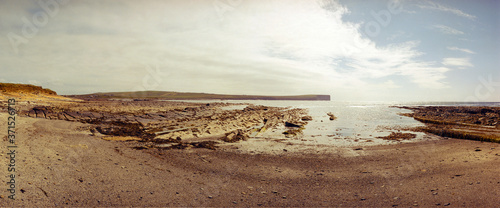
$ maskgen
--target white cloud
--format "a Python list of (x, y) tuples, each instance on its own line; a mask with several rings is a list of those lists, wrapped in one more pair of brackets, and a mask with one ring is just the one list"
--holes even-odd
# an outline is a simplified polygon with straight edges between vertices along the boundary
[[(37, 80), (43, 84), (50, 82), (60, 94), (85, 93), (100, 91), (125, 91), (146, 86), (155, 86), (153, 90), (166, 90), (236, 94), (280, 94), (335, 93), (348, 95), (355, 91), (369, 89), (369, 80), (393, 76), (402, 76), (422, 88), (448, 88), (445, 74), (449, 69), (433, 62), (424, 62), (419, 60), (421, 52), (416, 49), (418, 42), (411, 42), (382, 46), (362, 36), (360, 24), (344, 22), (341, 18), (350, 11), (333, 0), (326, 8), (304, 1), (273, 1), (269, 2), (255, 1), (244, 1), (222, 13), (209, 1), (149, 1), (142, 3), (132, 1), (108, 2), (90, 2), (72, 1), (55, 16), (37, 35), (21, 48), (19, 56), (0, 56), (0, 68), (15, 68), (19, 71), (8, 74), (10, 80), (22, 81)], [(7, 30), (19, 33), (21, 21), (12, 20), (13, 27)], [(154, 80), (147, 65), (158, 65)], [(386, 88), (399, 87), (391, 80), (382, 84)], [(1, 47), (11, 43), (0, 42)]]
[(432, 27), (439, 29), (442, 33), (446, 34), (457, 35), (462, 35), (465, 33), (461, 31), (447, 26), (441, 25), (435, 25)]
[(393, 80), (389, 80), (387, 81), (382, 83), (378, 85), (379, 88), (386, 89), (393, 89), (400, 88), (400, 86), (399, 86), (396, 84), (395, 84)]
[(459, 67), (457, 68), (463, 69), (467, 67), (473, 67), (473, 66), (472, 62), (471, 64), (468, 58), (444, 58), (442, 64), (446, 66), (455, 67)]
[(448, 12), (458, 16), (464, 17), (472, 20), (476, 19), (476, 16), (466, 13), (458, 9), (442, 5), (438, 3), (436, 3), (432, 1), (428, 1), (426, 3), (428, 4), (424, 5), (416, 5), (419, 7), (423, 9), (428, 9), (437, 10), (445, 12)]
[(475, 52), (471, 50), (462, 48), (454, 47), (447, 47), (448, 50), (459, 51), (471, 54), (475, 54)]

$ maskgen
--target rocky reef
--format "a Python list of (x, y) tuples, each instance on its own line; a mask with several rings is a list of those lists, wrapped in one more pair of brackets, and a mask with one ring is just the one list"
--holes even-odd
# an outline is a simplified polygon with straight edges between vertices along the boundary
[(500, 142), (500, 107), (468, 106), (423, 106), (419, 107), (400, 107), (400, 108), (412, 110), (413, 113), (402, 114), (411, 117), (426, 124), (426, 126), (417, 128), (416, 130), (431, 133), (440, 136), (453, 138), (474, 140), (494, 142)]
[(172, 148), (203, 147), (213, 149), (218, 142), (235, 142), (247, 139), (269, 131), (284, 131), (287, 137), (300, 135), (304, 126), (310, 118), (304, 109), (294, 109), (249, 105), (241, 109), (225, 110), (232, 104), (220, 103), (191, 103), (163, 101), (148, 101), (110, 100), (106, 101), (94, 101), (76, 102), (56, 105), (28, 106), (19, 114), (34, 118), (65, 120), (90, 124), (88, 129), (91, 134), (110, 140), (114, 140), (108, 137), (133, 137), (140, 141), (142, 147)]

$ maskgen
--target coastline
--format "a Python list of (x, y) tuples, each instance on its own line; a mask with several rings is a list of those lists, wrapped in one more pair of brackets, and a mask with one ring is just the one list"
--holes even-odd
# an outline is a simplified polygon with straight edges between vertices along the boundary
[[(301, 133), (287, 137), (281, 133), (291, 128), (284, 126), (285, 121), (307, 126), (303, 118), (307, 110), (249, 105), (233, 109), (230, 104), (209, 104), (173, 102), (151, 103), (136, 101), (131, 103), (121, 102), (99, 103), (20, 103), (17, 130), (19, 149), (17, 193), (18, 200), (12, 201), (4, 195), (0, 199), (2, 206), (334, 206), (338, 207), (369, 206), (470, 206), (493, 207), (500, 202), (497, 189), (500, 180), (497, 175), (500, 170), (500, 144), (474, 141), (451, 139), (428, 135), (428, 139), (406, 142), (388, 141), (386, 145), (355, 143), (349, 146), (307, 145), (292, 142), (304, 139)], [(145, 134), (129, 135), (105, 135), (95, 129), (99, 126), (122, 131), (129, 126), (122, 123), (137, 123), (159, 125), (153, 120), (139, 117), (145, 115), (156, 117), (155, 111), (176, 122), (160, 121), (178, 127), (191, 125), (193, 121), (208, 125), (232, 126), (217, 133), (195, 136), (198, 132), (192, 130), (168, 132), (152, 139)], [(105, 119), (99, 119), (101, 123), (89, 122), (87, 112), (100, 112)], [(217, 142), (215, 148), (202, 142), (208, 141)], [(0, 113), (0, 119), (7, 121), (7, 113)], [(7, 163), (7, 154), (3, 152), (2, 162)], [(6, 128), (7, 122), (2, 122), (0, 128)], [(74, 117), (59, 117), (63, 113)], [(2, 169), (2, 174), (6, 175), (7, 169)], [(244, 126), (246, 131), (237, 131)], [(6, 185), (6, 177), (1, 180)], [(227, 107), (231, 110), (220, 110)]]
[[(206, 149), (162, 150), (154, 149), (132, 150), (133, 142), (106, 141), (95, 137), (82, 130), (88, 125), (74, 122), (21, 117), (19, 122), (20, 156), (24, 160), (20, 164), (19, 187), (26, 192), (19, 194), (19, 199), (14, 202), (5, 198), (0, 199), (3, 205), (30, 206), (348, 206), (434, 206), (450, 203), (454, 206), (475, 206), (492, 207), (499, 203), (497, 186), (500, 182), (496, 174), (500, 169), (500, 144), (451, 139), (443, 139), (413, 143), (365, 147), (355, 156), (341, 149), (328, 153), (296, 153), (283, 151), (279, 154), (244, 154), (229, 146), (213, 150)], [(477, 200), (478, 194), (483, 199)]]

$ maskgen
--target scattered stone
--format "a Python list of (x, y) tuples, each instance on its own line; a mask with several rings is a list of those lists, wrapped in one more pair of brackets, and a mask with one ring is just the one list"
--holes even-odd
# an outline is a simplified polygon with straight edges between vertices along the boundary
[(383, 137), (376, 137), (378, 138), (386, 140), (394, 140), (398, 141), (412, 139), (416, 138), (416, 134), (410, 133), (392, 132), (391, 133), (391, 134), (387, 136)]
[(336, 118), (333, 113), (329, 112), (326, 114), (328, 115), (330, 120), (335, 120)]
[(227, 135), (221, 139), (224, 141), (227, 142), (236, 142), (242, 140), (246, 140), (250, 137), (241, 129), (239, 129), (225, 134)]
[(304, 116), (300, 119), (303, 121), (312, 121), (313, 120), (312, 116)]

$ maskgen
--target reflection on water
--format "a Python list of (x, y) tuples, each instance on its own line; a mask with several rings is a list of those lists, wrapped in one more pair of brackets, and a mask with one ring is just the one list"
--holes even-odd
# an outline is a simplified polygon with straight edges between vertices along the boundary
[[(325, 106), (320, 106), (309, 108), (309, 112), (313, 119), (308, 125), (304, 132), (305, 136), (314, 135), (321, 135), (315, 138), (317, 144), (324, 144), (339, 143), (339, 139), (343, 145), (353, 144), (352, 145), (362, 142), (373, 144), (387, 143), (388, 142), (376, 137), (386, 136), (395, 131), (405, 128), (410, 128), (424, 125), (419, 122), (411, 118), (398, 115), (398, 113), (409, 113), (409, 110), (394, 108), (390, 108), (388, 104), (365, 105), (356, 105), (337, 103), (333, 105)], [(338, 119), (330, 121), (327, 112), (333, 112)], [(417, 139), (422, 139), (423, 134), (417, 133)]]
[[(385, 141), (376, 137), (386, 136), (395, 131), (408, 132), (403, 130), (411, 127), (423, 126), (423, 124), (411, 118), (398, 115), (400, 113), (410, 113), (410, 110), (389, 107), (396, 105), (404, 105), (408, 106), (417, 105), (478, 105), (499, 106), (499, 103), (395, 103), (369, 102), (357, 102), (315, 101), (273, 101), (254, 100), (250, 101), (223, 101), (230, 103), (244, 103), (269, 106), (281, 107), (304, 108), (309, 110), (309, 115), (313, 116), (313, 120), (309, 122), (304, 131), (304, 138), (289, 141), (298, 144), (303, 144), (345, 146), (372, 145), (394, 143), (394, 141)], [(416, 141), (425, 139), (425, 134), (417, 132), (411, 132), (417, 134), (416, 138), (406, 142)], [(331, 112), (338, 118), (333, 121), (329, 120), (328, 112)], [(273, 135), (265, 135), (269, 137), (282, 138), (283, 136), (278, 132)], [(230, 109), (242, 109), (244, 105), (239, 105)], [(213, 101), (195, 101), (198, 102), (215, 102)]]

